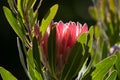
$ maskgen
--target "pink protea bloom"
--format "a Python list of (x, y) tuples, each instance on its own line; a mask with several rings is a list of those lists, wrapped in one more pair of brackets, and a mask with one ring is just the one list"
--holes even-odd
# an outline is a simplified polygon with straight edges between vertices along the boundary
[[(48, 52), (47, 48), (48, 44), (47, 43), (49, 35), (50, 35), (50, 31), (52, 26), (55, 25), (56, 29), (56, 63), (57, 69), (61, 71), (61, 70), (65, 64), (68, 56), (75, 43), (82, 33), (88, 33), (88, 29), (87, 24), (85, 24), (82, 26), (78, 21), (77, 24), (74, 22), (70, 21), (69, 23), (65, 23), (65, 24), (61, 21), (59, 22), (51, 23), (49, 27), (48, 27), (46, 32), (44, 36), (43, 37), (43, 38), (40, 42), (40, 43), (42, 50), (43, 54), (43, 58), (44, 62), (46, 62), (47, 62), (48, 58), (47, 60), (48, 56), (47, 57)], [(46, 64), (48, 63), (46, 63), (44, 63)]]

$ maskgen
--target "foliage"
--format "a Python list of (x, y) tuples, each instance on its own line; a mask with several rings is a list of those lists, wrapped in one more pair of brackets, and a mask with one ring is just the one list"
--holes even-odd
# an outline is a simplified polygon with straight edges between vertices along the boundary
[[(17, 41), (18, 48), (20, 60), (24, 70), (26, 74), (30, 80), (54, 80), (52, 79), (59, 80), (74, 80), (72, 79), (81, 80), (115, 80), (120, 79), (120, 63), (119, 65), (120, 59), (120, 7), (120, 1), (118, 0), (93, 0), (94, 6), (90, 7), (89, 10), (91, 16), (96, 20), (97, 24), (93, 26), (90, 27), (88, 33), (84, 33), (78, 38), (70, 52), (69, 56), (67, 58), (66, 63), (62, 66), (64, 66), (62, 71), (57, 74), (56, 69), (57, 64), (55, 63), (56, 61), (56, 42), (55, 44), (56, 36), (56, 31), (55, 26), (54, 24), (51, 30), (50, 29), (50, 34), (48, 38), (47, 44), (48, 52), (48, 61), (46, 62), (43, 60), (44, 58), (42, 51), (41, 45), (41, 41), (46, 33), (47, 30), (55, 16), (57, 12), (58, 8), (58, 4), (54, 4), (49, 10), (43, 18), (41, 22), (40, 23), (37, 17), (38, 17), (38, 10), (42, 2), (42, 0), (40, 0), (39, 4), (38, 4), (36, 9), (33, 9), (34, 5), (35, 7), (36, 0), (17, 0), (17, 3), (13, 0), (8, 0), (9, 5), (10, 9), (4, 6), (3, 9), (5, 15), (9, 23), (15, 32), (18, 36)], [(2, 67), (0, 67), (0, 73), (3, 79), (6, 80), (16, 80), (16, 78), (12, 74)], [(25, 55), (26, 58), (24, 58), (24, 53)]]

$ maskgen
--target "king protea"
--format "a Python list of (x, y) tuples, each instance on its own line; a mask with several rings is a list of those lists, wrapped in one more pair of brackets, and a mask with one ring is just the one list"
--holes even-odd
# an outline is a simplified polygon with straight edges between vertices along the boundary
[(55, 46), (56, 44), (55, 57), (56, 55), (55, 61), (56, 67), (56, 71), (58, 71), (58, 73), (62, 71), (69, 55), (70, 55), (70, 51), (71, 51), (78, 38), (79, 37), (80, 37), (82, 33), (88, 33), (88, 28), (86, 22), (83, 26), (78, 22), (76, 23), (71, 21), (68, 23), (64, 23), (61, 21), (57, 22), (52, 22), (48, 27), (44, 35), (41, 39), (38, 37), (40, 37), (38, 31), (37, 32), (37, 27), (35, 27), (35, 34), (36, 36), (40, 41), (40, 45), (42, 53), (43, 63), (46, 68), (48, 68), (49, 64), (48, 63), (48, 38), (49, 38), (52, 27), (54, 26), (56, 30), (56, 39), (55, 44), (56, 42)]

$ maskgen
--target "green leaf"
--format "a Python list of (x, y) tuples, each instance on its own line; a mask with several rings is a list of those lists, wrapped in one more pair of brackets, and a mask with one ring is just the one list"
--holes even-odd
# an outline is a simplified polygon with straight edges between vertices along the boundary
[(89, 30), (88, 39), (88, 43), (89, 51), (90, 53), (93, 47), (93, 26), (91, 26)]
[(48, 58), (49, 64), (51, 68), (52, 75), (55, 76), (55, 58), (56, 46), (55, 47), (56, 43), (56, 40), (55, 42), (56, 38), (56, 28), (54, 26), (50, 33), (50, 35), (48, 39)]
[(95, 66), (95, 70), (92, 72), (91, 77), (92, 75), (92, 80), (102, 80), (111, 67), (115, 64), (116, 60), (117, 57), (114, 55), (112, 56), (111, 56), (107, 58), (106, 58), (97, 64)]
[(32, 80), (36, 78), (35, 75), (35, 67), (34, 63), (32, 50), (29, 49), (27, 53), (28, 54), (27, 59), (27, 67)]
[(17, 80), (11, 73), (2, 67), (0, 67), (0, 73), (3, 80)]
[(95, 34), (94, 34), (96, 39), (98, 39), (101, 35), (101, 31), (99, 26), (94, 26), (94, 28)]
[[(97, 12), (102, 16), (100, 16), (103, 21), (105, 18), (105, 9), (107, 1), (106, 0), (102, 0), (101, 2), (100, 0), (100, 5), (99, 8), (101, 10)], [(101, 13), (99, 13), (99, 12), (100, 12)]]
[(101, 50), (102, 52), (102, 59), (106, 58), (108, 54), (108, 46), (105, 41), (104, 43), (103, 41), (103, 45)]
[(116, 5), (114, 0), (110, 0), (109, 4), (110, 12), (111, 10), (113, 14), (114, 13), (116, 12)]
[(48, 12), (42, 20), (40, 28), (40, 31), (42, 35), (43, 36), (47, 28), (51, 22), (52, 20), (55, 16), (57, 12), (58, 8), (58, 4), (54, 4), (56, 5), (52, 6)]
[(27, 65), (29, 73), (31, 77), (31, 79), (29, 80), (43, 80), (42, 73), (40, 72), (41, 70), (39, 72), (38, 68), (41, 66), (38, 66), (37, 61), (35, 61), (33, 56), (33, 52), (30, 48), (27, 53), (28, 54), (27, 59)]
[(86, 44), (87, 40), (87, 34), (85, 33), (83, 33), (78, 39), (79, 42), (83, 44)]
[(36, 11), (35, 13), (33, 9), (30, 9), (29, 12), (29, 17), (28, 15), (30, 23), (31, 30), (32, 28), (36, 22), (38, 15), (38, 13)]
[(17, 8), (21, 16), (23, 17), (24, 7), (25, 7), (24, 2), (24, 0), (17, 0)]
[(97, 11), (95, 7), (89, 7), (89, 12), (92, 18), (96, 20), (98, 20), (98, 18)]
[(29, 75), (26, 67), (24, 58), (22, 50), (20, 44), (19, 38), (17, 38), (17, 43), (19, 54), (20, 61), (26, 74), (29, 78)]
[(61, 80), (72, 80), (76, 75), (77, 77), (77, 75), (82, 68), (85, 63), (86, 65), (86, 61), (88, 58), (88, 54), (89, 56), (88, 52), (88, 48), (87, 46), (85, 51), (84, 48), (84, 46), (79, 42), (81, 41), (79, 38), (78, 40), (75, 44), (68, 58), (64, 68), (62, 74)]
[(119, 80), (120, 78), (120, 52), (116, 52), (115, 55), (116, 53), (117, 59), (115, 65), (118, 75)]
[(7, 0), (11, 10), (15, 13), (17, 13), (16, 9), (15, 0)]
[(27, 0), (26, 3), (27, 1), (26, 5), (27, 3), (27, 9), (29, 10), (31, 7), (32, 9), (34, 5), (36, 1), (37, 0)]
[[(44, 80), (42, 76), (39, 72), (39, 70), (38, 72), (35, 68), (35, 74), (36, 80)], [(34, 79), (33, 78), (33, 80), (34, 80)]]
[[(74, 72), (76, 72), (76, 70), (77, 70), (79, 66), (78, 66), (80, 63), (82, 56), (83, 51), (84, 51), (82, 46), (83, 45), (78, 42), (76, 42), (68, 58), (63, 70), (61, 80), (70, 80), (73, 78)], [(74, 69), (73, 70), (73, 68), (74, 68)], [(73, 72), (72, 73), (72, 71), (73, 71)], [(70, 76), (71, 75), (73, 76)], [(69, 78), (70, 79), (68, 79), (68, 78)]]
[(3, 9), (6, 17), (9, 23), (13, 29), (20, 38), (22, 40), (23, 39), (23, 35), (22, 31), (19, 26), (16, 19), (15, 18), (12, 13), (8, 8), (4, 6)]
[(115, 70), (113, 71), (112, 72), (109, 76), (108, 76), (106, 80), (116, 80), (117, 75), (117, 71)]
[(33, 45), (32, 49), (33, 53), (33, 57), (35, 66), (35, 68), (37, 72), (35, 73), (37, 76), (38, 78), (38, 74), (39, 72), (39, 77), (41, 77), (42, 73), (41, 67), (40, 54), (39, 52), (37, 39), (34, 37), (33, 40)]

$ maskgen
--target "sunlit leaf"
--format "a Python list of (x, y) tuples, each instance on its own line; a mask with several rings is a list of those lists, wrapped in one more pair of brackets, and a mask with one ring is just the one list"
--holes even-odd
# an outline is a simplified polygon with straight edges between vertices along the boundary
[(27, 59), (27, 67), (32, 80), (36, 78), (35, 75), (35, 67), (34, 63), (32, 50), (29, 49), (27, 53), (28, 54)]
[(43, 36), (47, 28), (51, 22), (52, 20), (55, 16), (57, 12), (58, 8), (58, 4), (54, 4), (56, 5), (52, 6), (45, 16), (42, 20), (40, 27), (40, 32), (42, 33), (42, 37)]
[(87, 35), (88, 34), (84, 33), (79, 37), (81, 38), (78, 38), (78, 41), (83, 44), (86, 44), (87, 40)]
[(108, 76), (106, 80), (116, 80), (117, 75), (117, 71), (112, 71), (112, 73)]
[(13, 29), (20, 38), (21, 39), (23, 39), (23, 35), (22, 31), (19, 26), (16, 19), (15, 18), (12, 13), (8, 8), (4, 6), (3, 9), (6, 17), (9, 23)]
[(115, 55), (116, 53), (117, 59), (115, 65), (118, 75), (119, 80), (120, 78), (120, 52), (116, 52)]
[(15, 13), (17, 13), (16, 9), (15, 0), (7, 0), (11, 10)]
[(28, 11), (31, 7), (32, 9), (34, 5), (36, 1), (37, 0), (26, 0), (27, 7)]
[(15, 77), (8, 71), (2, 67), (0, 67), (0, 73), (3, 80), (17, 80), (17, 78)]
[(93, 47), (93, 26), (91, 26), (89, 30), (88, 39), (88, 43), (89, 51), (90, 53)]
[(109, 56), (111, 57), (106, 58), (97, 64), (95, 66), (95, 70), (92, 72), (91, 77), (92, 75), (92, 80), (102, 80), (111, 67), (115, 64), (117, 56), (116, 58), (115, 54), (114, 56)]
[(17, 8), (21, 16), (23, 17), (24, 7), (25, 6), (24, 3), (25, 0), (17, 0)]

